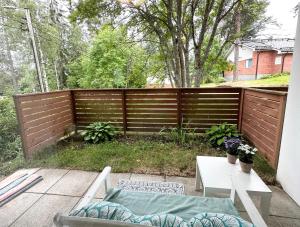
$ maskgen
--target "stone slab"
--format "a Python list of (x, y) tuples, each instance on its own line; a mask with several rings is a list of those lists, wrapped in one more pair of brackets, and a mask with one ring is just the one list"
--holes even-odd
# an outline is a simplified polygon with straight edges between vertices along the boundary
[(23, 193), (18, 196), (0, 208), (0, 225), (1, 227), (8, 226), (11, 224), (21, 215), (31, 206), (43, 195), (39, 194)]
[(31, 188), (26, 191), (29, 192), (44, 193), (46, 192), (57, 182), (70, 170), (58, 169), (41, 169), (35, 173), (43, 177), (43, 180), (38, 183)]
[(165, 182), (165, 177), (160, 175), (156, 175), (140, 174), (132, 174), (130, 178), (130, 180), (135, 181), (154, 181)]
[(44, 227), (49, 226), (53, 226), (53, 218), (55, 214), (59, 212), (64, 214), (68, 214), (71, 209), (72, 209), (79, 199), (78, 197), (63, 196), (55, 195), (43, 195), (41, 199), (37, 202), (18, 219), (12, 226), (17, 227), (21, 227), (42, 226)]
[(288, 194), (278, 187), (274, 186), (270, 186), (272, 193), (271, 205), (270, 214), (273, 215), (287, 217), (296, 218), (300, 219), (300, 208), (288, 195)]
[[(111, 187), (116, 187), (118, 183), (118, 182), (120, 179), (129, 180), (131, 175), (132, 174), (126, 173), (111, 173), (110, 176)], [(105, 194), (105, 188), (103, 184), (99, 189), (98, 192), (97, 192), (95, 197), (98, 198), (104, 198)]]
[(47, 191), (47, 193), (51, 194), (64, 195), (73, 196), (77, 196), (82, 197), (86, 191), (90, 186), (95, 179), (98, 174), (98, 173), (94, 172), (90, 172), (77, 170), (70, 170), (67, 174), (63, 176), (60, 180)]
[(173, 182), (180, 183), (184, 184), (185, 190), (185, 194), (187, 195), (198, 196), (202, 196), (203, 194), (202, 192), (198, 191), (195, 190), (195, 178), (182, 177), (168, 176), (166, 178), (167, 183), (168, 182)]
[(300, 227), (300, 219), (287, 218), (283, 217), (274, 217), (274, 218), (280, 225), (280, 227)]
[[(266, 222), (267, 225), (271, 227), (282, 227), (279, 222), (277, 221), (276, 217), (272, 216), (269, 216), (268, 220)], [(251, 220), (248, 215), (245, 211), (241, 211), (243, 212), (239, 212), (240, 215), (243, 219), (252, 223)]]

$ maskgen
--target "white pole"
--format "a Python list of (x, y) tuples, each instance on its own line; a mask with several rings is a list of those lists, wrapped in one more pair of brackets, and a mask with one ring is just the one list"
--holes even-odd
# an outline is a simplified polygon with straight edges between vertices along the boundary
[[(281, 147), (279, 159), (277, 175), (277, 179), (282, 185), (284, 190), (300, 205), (300, 173), (299, 169), (300, 165), (300, 146), (299, 144), (300, 136), (300, 74), (299, 76), (300, 69), (300, 15), (298, 10), (298, 20), (297, 25), (295, 42), (293, 54), (293, 61), (291, 74), (289, 84), (289, 89), (287, 99), (285, 116), (283, 130)], [(298, 5), (298, 9), (300, 9), (300, 2)]]

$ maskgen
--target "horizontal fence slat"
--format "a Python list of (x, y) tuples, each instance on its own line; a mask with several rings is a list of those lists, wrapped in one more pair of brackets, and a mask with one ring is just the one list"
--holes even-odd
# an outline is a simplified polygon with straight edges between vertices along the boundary
[(129, 123), (133, 122), (137, 122), (144, 123), (142, 122), (149, 123), (153, 122), (156, 123), (177, 123), (177, 119), (176, 118), (172, 119), (171, 118), (167, 119), (152, 119), (148, 118), (150, 119), (144, 118), (135, 118), (133, 119), (128, 119), (127, 122)]
[(58, 113), (54, 115), (45, 116), (44, 118), (40, 118), (33, 121), (28, 122), (24, 122), (24, 128), (25, 130), (32, 127), (48, 122), (57, 120), (61, 118), (62, 117), (68, 116), (70, 117), (72, 116), (72, 112), (71, 109), (70, 109), (63, 112)]
[(38, 100), (30, 102), (23, 102), (21, 103), (21, 107), (25, 109), (26, 108), (35, 108), (37, 106), (46, 106), (50, 104), (54, 104), (55, 103), (64, 101), (71, 98), (69, 97), (71, 96), (62, 96), (64, 97), (50, 98), (52, 99)]
[(205, 93), (183, 93), (182, 95), (182, 99), (189, 100), (189, 99), (206, 98), (239, 98), (239, 94), (237, 93), (231, 93), (225, 94), (227, 93), (222, 94), (216, 93), (217, 94)]

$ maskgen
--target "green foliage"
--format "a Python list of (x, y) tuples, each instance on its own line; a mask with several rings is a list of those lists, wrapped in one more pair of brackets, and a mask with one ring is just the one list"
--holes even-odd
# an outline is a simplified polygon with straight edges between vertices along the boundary
[(160, 131), (160, 135), (162, 135), (166, 134), (168, 138), (166, 139), (170, 139), (173, 142), (180, 145), (185, 145), (189, 144), (192, 140), (194, 135), (194, 130), (188, 130), (180, 127), (178, 128), (164, 128)]
[(114, 127), (109, 123), (97, 122), (95, 122), (86, 127), (86, 129), (82, 134), (84, 138), (85, 141), (96, 144), (97, 143), (113, 140), (111, 139), (116, 135), (116, 131)]
[(239, 134), (237, 130), (236, 125), (226, 124), (228, 123), (224, 123), (220, 125), (215, 125), (206, 131), (206, 134), (208, 138), (208, 140), (213, 146), (217, 146), (224, 147), (224, 141), (225, 141), (224, 137), (235, 137), (239, 136)]
[(149, 57), (141, 46), (129, 41), (127, 37), (127, 32), (125, 28), (114, 29), (110, 26), (103, 26), (99, 31), (93, 42), (91, 47), (86, 54), (82, 55), (79, 59), (76, 59), (73, 63), (69, 65), (70, 75), (68, 79), (68, 84), (70, 87), (93, 88), (109, 88), (132, 87), (136, 87), (140, 88), (145, 86), (149, 68), (148, 63)]
[(14, 107), (12, 100), (6, 98), (2, 100), (0, 100), (0, 126), (1, 124), (0, 131), (0, 162), (11, 160), (15, 158), (20, 154), (21, 150), (21, 143), (20, 138), (18, 135), (17, 127), (17, 123), (15, 114)]
[(291, 74), (290, 73), (284, 72), (283, 73), (279, 73), (268, 75), (263, 76), (259, 79), (268, 79), (282, 77), (287, 77)]

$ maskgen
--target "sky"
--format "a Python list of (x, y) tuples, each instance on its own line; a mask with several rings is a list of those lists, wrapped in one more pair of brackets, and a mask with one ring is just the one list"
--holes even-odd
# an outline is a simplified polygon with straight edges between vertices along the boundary
[(294, 38), (295, 36), (297, 17), (295, 17), (294, 7), (295, 7), (300, 0), (269, 0), (270, 3), (267, 9), (267, 15), (272, 17), (277, 22), (279, 26), (275, 26), (271, 25), (267, 26), (265, 30), (261, 32), (260, 33), (261, 37), (264, 38), (274, 37), (279, 38)]

